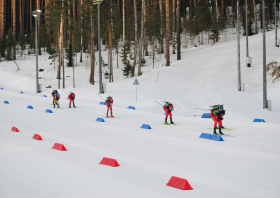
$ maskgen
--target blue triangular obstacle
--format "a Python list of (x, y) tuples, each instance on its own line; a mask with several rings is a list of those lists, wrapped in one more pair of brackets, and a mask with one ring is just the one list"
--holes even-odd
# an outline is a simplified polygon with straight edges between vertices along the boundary
[(9, 104), (9, 102), (8, 101), (4, 101), (5, 104)]
[(211, 135), (210, 139), (208, 140), (220, 141), (224, 141), (222, 137), (218, 135)]
[(133, 106), (128, 106), (128, 109), (132, 109), (135, 110), (135, 107)]
[(30, 105), (29, 104), (27, 108), (29, 109), (33, 109), (34, 108)]
[(105, 122), (103, 118), (97, 118), (96, 121), (101, 122)]
[(48, 109), (44, 112), (47, 113), (53, 113), (52, 110)]
[(254, 122), (266, 122), (262, 119), (254, 119), (253, 123)]
[(205, 113), (200, 117), (203, 118), (211, 118), (210, 115), (210, 113)]
[(143, 124), (142, 124), (141, 128), (146, 129), (153, 129), (149, 126), (151, 125)]
[(43, 97), (47, 97), (47, 95), (43, 95)]
[(211, 134), (203, 133), (202, 133), (199, 138), (210, 139), (211, 138)]
[(23, 94), (23, 91), (22, 91), (19, 93)]
[(2, 91), (3, 89), (3, 87), (0, 88)]
[(102, 105), (106, 105), (105, 102), (101, 102), (98, 104)]

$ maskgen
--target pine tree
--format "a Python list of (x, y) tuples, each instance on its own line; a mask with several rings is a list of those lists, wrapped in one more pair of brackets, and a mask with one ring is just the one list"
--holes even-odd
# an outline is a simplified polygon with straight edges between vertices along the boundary
[(127, 61), (125, 66), (124, 69), (122, 69), (124, 77), (125, 75), (127, 79), (128, 78), (132, 71), (132, 67), (130, 63), (130, 61)]

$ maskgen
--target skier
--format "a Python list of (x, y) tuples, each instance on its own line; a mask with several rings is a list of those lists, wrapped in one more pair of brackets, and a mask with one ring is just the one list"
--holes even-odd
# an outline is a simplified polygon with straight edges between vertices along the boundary
[(107, 112), (106, 117), (110, 117), (108, 115), (109, 109), (111, 112), (111, 117), (114, 117), (112, 111), (113, 100), (111, 96), (108, 96), (106, 100), (105, 99), (105, 103), (107, 107)]
[(71, 108), (71, 103), (73, 103), (73, 107), (75, 108), (74, 100), (75, 98), (75, 94), (73, 92), (69, 92), (71, 93), (68, 95), (69, 100), (70, 100), (69, 104), (69, 108)]
[(169, 115), (170, 117), (170, 124), (174, 124), (174, 122), (172, 120), (172, 115), (171, 111), (175, 110), (173, 109), (173, 105), (171, 103), (167, 102), (164, 103), (166, 103), (163, 107), (163, 108), (166, 113), (165, 124), (168, 124), (167, 119)]
[(52, 92), (53, 100), (53, 104), (54, 102), (54, 94), (57, 93), (57, 90), (53, 90)]
[(60, 107), (59, 106), (59, 102), (60, 96), (58, 92), (57, 91), (54, 93), (54, 97), (53, 101), (54, 109), (56, 104), (59, 109)]
[(217, 122), (219, 125), (219, 134), (223, 134), (223, 132), (221, 131), (223, 116), (225, 115), (225, 111), (223, 105), (214, 105), (216, 106), (211, 106), (213, 107), (211, 111), (210, 116), (214, 122), (214, 129), (213, 134), (217, 134), (216, 130), (217, 126)]

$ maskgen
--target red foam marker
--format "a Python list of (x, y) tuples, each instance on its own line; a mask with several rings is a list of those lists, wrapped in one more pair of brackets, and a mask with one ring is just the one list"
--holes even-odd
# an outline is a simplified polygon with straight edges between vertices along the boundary
[(193, 190), (193, 189), (190, 185), (186, 179), (175, 177), (173, 175), (167, 184), (167, 186), (173, 187), (176, 188), (183, 190)]
[(37, 134), (36, 133), (33, 137), (33, 139), (38, 140), (42, 140), (41, 136)]
[(116, 160), (115, 159), (107, 158), (104, 157), (100, 163), (100, 164), (104, 165), (113, 166), (111, 167), (116, 167), (120, 166)]
[(63, 144), (55, 143), (53, 147), (51, 148), (54, 149), (62, 151), (67, 151), (67, 150)]
[(14, 127), (13, 126), (11, 130), (15, 132), (21, 132), (17, 129), (19, 128)]

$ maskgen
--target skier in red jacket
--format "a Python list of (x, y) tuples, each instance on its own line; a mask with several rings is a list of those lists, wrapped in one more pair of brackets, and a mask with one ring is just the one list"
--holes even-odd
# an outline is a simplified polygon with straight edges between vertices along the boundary
[(170, 117), (170, 124), (174, 124), (174, 122), (172, 120), (172, 115), (171, 111), (175, 110), (173, 109), (173, 105), (171, 103), (167, 102), (164, 103), (166, 103), (163, 107), (163, 108), (166, 113), (165, 124), (168, 124), (167, 119), (169, 115)]
[(223, 132), (221, 131), (223, 116), (225, 115), (225, 111), (223, 105), (215, 105), (211, 111), (210, 116), (214, 122), (214, 129), (213, 134), (217, 134), (216, 132), (217, 124), (219, 124), (219, 134), (223, 134)]
[(71, 92), (70, 93), (68, 96), (69, 100), (70, 100), (69, 104), (69, 108), (71, 108), (71, 103), (73, 103), (73, 107), (75, 107), (74, 101), (75, 97), (75, 94)]
[(111, 117), (114, 117), (112, 111), (113, 100), (111, 96), (108, 96), (106, 100), (105, 99), (105, 103), (107, 107), (107, 112), (106, 117), (110, 117), (108, 115), (110, 109), (111, 113)]

